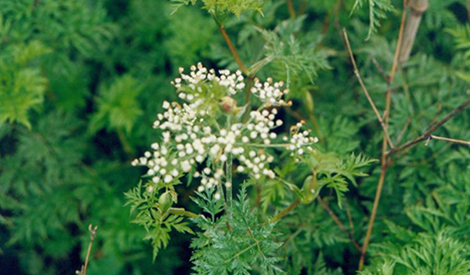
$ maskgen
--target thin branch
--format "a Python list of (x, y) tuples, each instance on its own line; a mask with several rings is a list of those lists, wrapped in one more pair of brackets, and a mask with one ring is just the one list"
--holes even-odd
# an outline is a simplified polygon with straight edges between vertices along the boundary
[(289, 12), (291, 19), (294, 19), (296, 16), (295, 10), (293, 5), (292, 0), (286, 0), (289, 11)]
[(410, 124), (411, 120), (412, 119), (408, 118), (404, 126), (400, 132), (397, 138), (396, 143), (400, 143), (404, 135)]
[(233, 256), (224, 262), (226, 263), (230, 263), (231, 261), (232, 260), (238, 257), (244, 253), (248, 251), (254, 247), (258, 245), (259, 245), (259, 241), (257, 240), (255, 240), (255, 242), (249, 246), (237, 253)]
[[(240, 69), (248, 78), (246, 88), (246, 95), (245, 102), (248, 106), (249, 105), (251, 100), (251, 90), (254, 80), (254, 79), (250, 72), (245, 66), (243, 62), (241, 60), (230, 38), (227, 33), (223, 24), (219, 22), (215, 16), (214, 14), (212, 17), (218, 26), (219, 30), (227, 44), (234, 58)], [(247, 108), (243, 117), (244, 120), (247, 120), (249, 116), (250, 111), (249, 108)]]
[[(377, 210), (380, 200), (384, 182), (388, 166), (387, 163), (387, 135), (384, 130), (384, 136), (382, 144), (381, 165), (381, 171), (370, 218), (364, 242), (362, 248), (361, 254), (359, 262), (359, 271), (362, 271), (368, 246), (371, 236), (377, 212)], [(402, 42), (404, 29), (407, 15), (406, 11), (408, 0), (403, 0), (402, 16), (401, 20), (400, 27), (394, 59), (392, 66), (391, 72), (389, 77), (388, 86), (386, 94), (386, 106), (384, 114), (385, 127), (383, 128), (387, 129), (390, 115), (391, 99), (391, 88), (398, 66), (399, 62), (399, 56), (401, 49)]]
[(223, 25), (219, 25), (219, 30), (222, 35), (224, 38), (231, 52), (240, 68), (240, 69), (244, 74), (248, 76), (249, 74), (249, 72), (244, 65), (239, 56), (232, 42), (225, 29)]
[(402, 67), (400, 65), (400, 71), (402, 75), (402, 85), (406, 100), (407, 100), (408, 105), (410, 114), (414, 116), (415, 112), (411, 98), (411, 95), (408, 83), (407, 82), (407, 78)]
[(344, 233), (347, 234), (347, 233), (346, 229), (344, 225), (339, 219), (336, 215), (326, 203), (326, 201), (325, 203), (319, 194), (317, 197), (317, 199), (321, 205), (327, 212), (333, 220)]
[(98, 227), (96, 225), (93, 229), (92, 223), (91, 225), (90, 223), (88, 229), (90, 233), (90, 242), (87, 251), (85, 262), (82, 266), (80, 271), (78, 271), (77, 269), (76, 274), (81, 275), (86, 275), (87, 271), (87, 268), (91, 251), (92, 246), (97, 232)]
[(303, 15), (305, 13), (307, 6), (307, 4), (305, 0), (301, 0), (300, 3), (299, 7), (298, 12), (299, 15)]
[(296, 119), (296, 120), (301, 121), (305, 121), (306, 119), (298, 112), (292, 109), (288, 106), (284, 106), (284, 110), (290, 115)]
[(438, 122), (434, 124), (424, 133), (420, 136), (414, 139), (409, 141), (394, 149), (390, 150), (387, 154), (387, 156), (389, 156), (403, 150), (413, 146), (419, 143), (428, 139), (431, 135), (434, 132), (448, 121), (453, 117), (461, 112), (470, 105), (470, 98), (451, 112), (448, 115)]
[(348, 206), (347, 199), (345, 196), (344, 201), (345, 207), (347, 215), (349, 221), (350, 229), (350, 233), (352, 237), (354, 234), (354, 225), (352, 217)]
[(446, 141), (448, 142), (460, 144), (470, 146), (470, 141), (459, 140), (450, 138), (443, 137), (432, 135), (430, 135), (430, 139), (433, 139), (442, 141)]
[(351, 242), (355, 247), (358, 251), (361, 251), (361, 248), (357, 242), (352, 234), (347, 231), (344, 225), (339, 219), (336, 215), (331, 209), (326, 202), (324, 202), (320, 195), (316, 197), (318, 198), (317, 199), (321, 205), (326, 211), (333, 220), (336, 223), (343, 233), (347, 235)]
[(377, 188), (373, 206), (365, 238), (365, 240), (362, 247), (361, 255), (359, 263), (359, 271), (362, 271), (363, 267), (368, 244), (369, 244), (372, 231), (376, 216), (377, 210), (380, 200), (382, 190), (384, 181), (385, 180), (386, 170), (387, 172), (386, 162), (383, 162), (381, 167), (381, 171)]
[(436, 114), (434, 115), (431, 125), (435, 123), (436, 123), (438, 116), (442, 110), (442, 103), (443, 102), (439, 101), (437, 108)]
[(348, 48), (348, 53), (352, 64), (354, 69), (354, 73), (359, 82), (363, 92), (368, 100), (384, 132), (385, 137), (391, 148), (394, 148), (393, 144), (389, 136), (387, 128), (369, 93), (363, 81), (359, 71), (352, 51), (346, 30), (347, 29), (343, 29), (343, 33), (347, 48)]
[(372, 56), (372, 61), (374, 64), (376, 68), (379, 72), (383, 78), (384, 80), (388, 82), (389, 80), (389, 79), (386, 75), (383, 69), (374, 56), (373, 58)]

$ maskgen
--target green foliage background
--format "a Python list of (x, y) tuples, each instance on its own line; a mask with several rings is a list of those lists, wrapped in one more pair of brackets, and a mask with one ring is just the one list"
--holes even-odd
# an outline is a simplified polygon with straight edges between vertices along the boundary
[[(70, 274), (82, 266), (89, 240), (88, 223), (99, 226), (88, 274), (190, 274), (191, 268), (190, 236), (171, 232), (171, 241), (153, 263), (151, 245), (144, 241), (145, 229), (133, 223), (123, 193), (136, 186), (143, 171), (130, 166), (130, 161), (141, 154), (158, 137), (151, 125), (164, 100), (176, 99), (170, 81), (177, 75), (178, 67), (187, 67), (199, 61), (209, 67), (238, 69), (208, 10), (214, 9), (214, 1), (109, 0), (1, 0), (0, 5), (0, 274)], [(341, 35), (341, 27), (347, 28), (362, 75), (379, 109), (384, 110), (384, 95), (387, 85), (373, 61), (373, 57), (387, 73), (391, 69), (399, 26), (402, 1), (371, 0), (293, 1), (298, 14), (291, 20), (285, 0), (245, 1), (249, 11), (227, 7), (226, 27), (245, 64), (267, 64), (257, 73), (260, 78), (271, 76), (288, 84), (295, 113), (282, 112), (286, 122), (297, 116), (306, 117), (308, 126), (319, 139), (319, 161), (361, 153), (379, 159), (382, 131), (355, 79)], [(470, 274), (470, 151), (468, 147), (432, 140), (428, 146), (419, 145), (395, 160), (387, 175), (364, 274)], [(439, 119), (467, 99), (470, 80), (470, 32), (465, 0), (430, 0), (430, 8), (424, 15), (410, 60), (400, 68), (393, 83), (392, 108), (389, 131), (393, 140), (405, 141), (422, 134), (430, 123)], [(300, 207), (274, 228), (276, 235), (267, 251), (277, 255), (276, 266), (289, 274), (356, 274), (359, 253), (317, 201), (305, 207)], [(350, 185), (345, 195), (354, 224), (354, 237), (359, 243), (363, 241), (381, 167), (375, 163), (367, 167), (369, 175)], [(470, 141), (470, 114), (468, 110), (455, 117), (435, 134)], [(276, 182), (266, 182), (260, 211), (269, 211), (271, 205), (285, 205), (289, 200), (285, 187)], [(279, 163), (280, 173), (297, 172), (291, 181), (301, 186), (309, 167), (298, 167), (293, 163)], [(326, 190), (321, 195), (350, 231), (347, 213), (335, 200), (335, 195)], [(197, 255), (196, 270), (203, 273), (205, 262), (214, 263), (220, 248), (212, 247), (205, 254)], [(249, 190), (241, 195), (237, 207), (241, 213), (249, 212), (244, 198), (256, 196)], [(189, 188), (179, 203), (190, 209), (195, 207), (190, 198), (193, 189)], [(254, 220), (238, 225), (256, 227)], [(174, 14), (175, 4), (181, 5)]]

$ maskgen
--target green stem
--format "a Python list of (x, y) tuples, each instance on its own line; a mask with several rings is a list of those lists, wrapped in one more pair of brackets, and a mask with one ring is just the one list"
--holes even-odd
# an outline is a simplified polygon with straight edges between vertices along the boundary
[(232, 179), (232, 171), (233, 157), (231, 153), (229, 153), (227, 157), (226, 168), (226, 180), (228, 184), (229, 182), (229, 186), (226, 185), (226, 197), (229, 208), (233, 207), (232, 206), (232, 188), (233, 184)]
[(247, 106), (247, 107), (244, 114), (243, 115), (243, 121), (245, 122), (249, 120), (250, 116), (249, 117), (251, 110), (250, 106), (251, 104), (251, 89), (253, 86), (254, 81), (254, 77), (252, 76), (248, 76), (248, 78), (245, 90), (246, 92), (245, 103)]
[(183, 208), (170, 208), (169, 211), (169, 213), (179, 215), (185, 216), (189, 218), (196, 218), (200, 216), (200, 215), (194, 213), (186, 210)]
[(225, 263), (229, 263), (230, 262), (234, 259), (238, 257), (244, 253), (248, 251), (254, 247), (258, 245), (259, 245), (259, 241), (255, 240), (255, 243), (254, 243), (237, 253), (232, 257), (225, 261)]
[(274, 223), (281, 219), (289, 213), (297, 206), (299, 205), (300, 201), (295, 201), (292, 203), (286, 208), (282, 211), (277, 214), (273, 219), (271, 219), (270, 223)]

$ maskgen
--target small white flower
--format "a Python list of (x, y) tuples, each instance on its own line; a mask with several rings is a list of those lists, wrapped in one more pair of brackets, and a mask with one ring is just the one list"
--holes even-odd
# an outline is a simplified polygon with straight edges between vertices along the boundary
[(227, 156), (225, 155), (221, 155), (220, 157), (220, 161), (225, 162), (227, 161)]
[(170, 107), (170, 103), (168, 101), (164, 101), (163, 104), (163, 109), (168, 109)]
[(174, 178), (170, 175), (166, 175), (164, 178), (164, 182), (166, 183), (170, 183), (173, 179)]

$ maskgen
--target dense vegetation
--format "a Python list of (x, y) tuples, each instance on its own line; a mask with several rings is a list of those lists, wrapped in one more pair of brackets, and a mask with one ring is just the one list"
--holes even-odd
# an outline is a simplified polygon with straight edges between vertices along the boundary
[[(428, 274), (451, 275), (470, 274), (470, 107), (470, 7), (465, 0), (429, 0), (429, 7), (424, 0), (329, 0), (317, 1), (295, 0), (1, 0), (0, 11), (0, 274), (73, 274), (86, 260), (90, 240), (89, 223), (98, 227), (89, 258), (87, 274), (299, 274)], [(268, 146), (251, 154), (253, 160), (267, 152), (270, 168), (265, 174), (242, 170), (243, 158), (232, 163), (232, 155), (206, 154), (203, 161), (214, 171), (223, 170), (225, 185), (212, 188), (199, 186), (208, 174), (200, 164), (175, 163), (182, 168), (164, 182), (144, 175), (149, 170), (131, 166), (132, 161), (147, 165), (150, 151), (162, 152), (152, 143), (173, 143), (161, 129), (152, 129), (157, 114), (180, 108), (170, 101), (184, 102), (180, 93), (191, 94), (198, 88), (202, 91), (209, 125), (215, 127), (220, 121), (249, 123), (250, 111), (260, 107), (282, 121), (269, 137), (276, 146), (283, 134), (291, 138), (308, 129), (308, 149)], [(217, 80), (192, 84), (172, 82), (194, 65), (193, 72), (202, 68), (228, 69), (245, 84), (235, 87), (237, 95)], [(252, 88), (272, 77), (290, 91), (268, 104)], [(412, 25), (419, 27), (409, 56), (405, 53), (406, 43), (413, 40)]]

